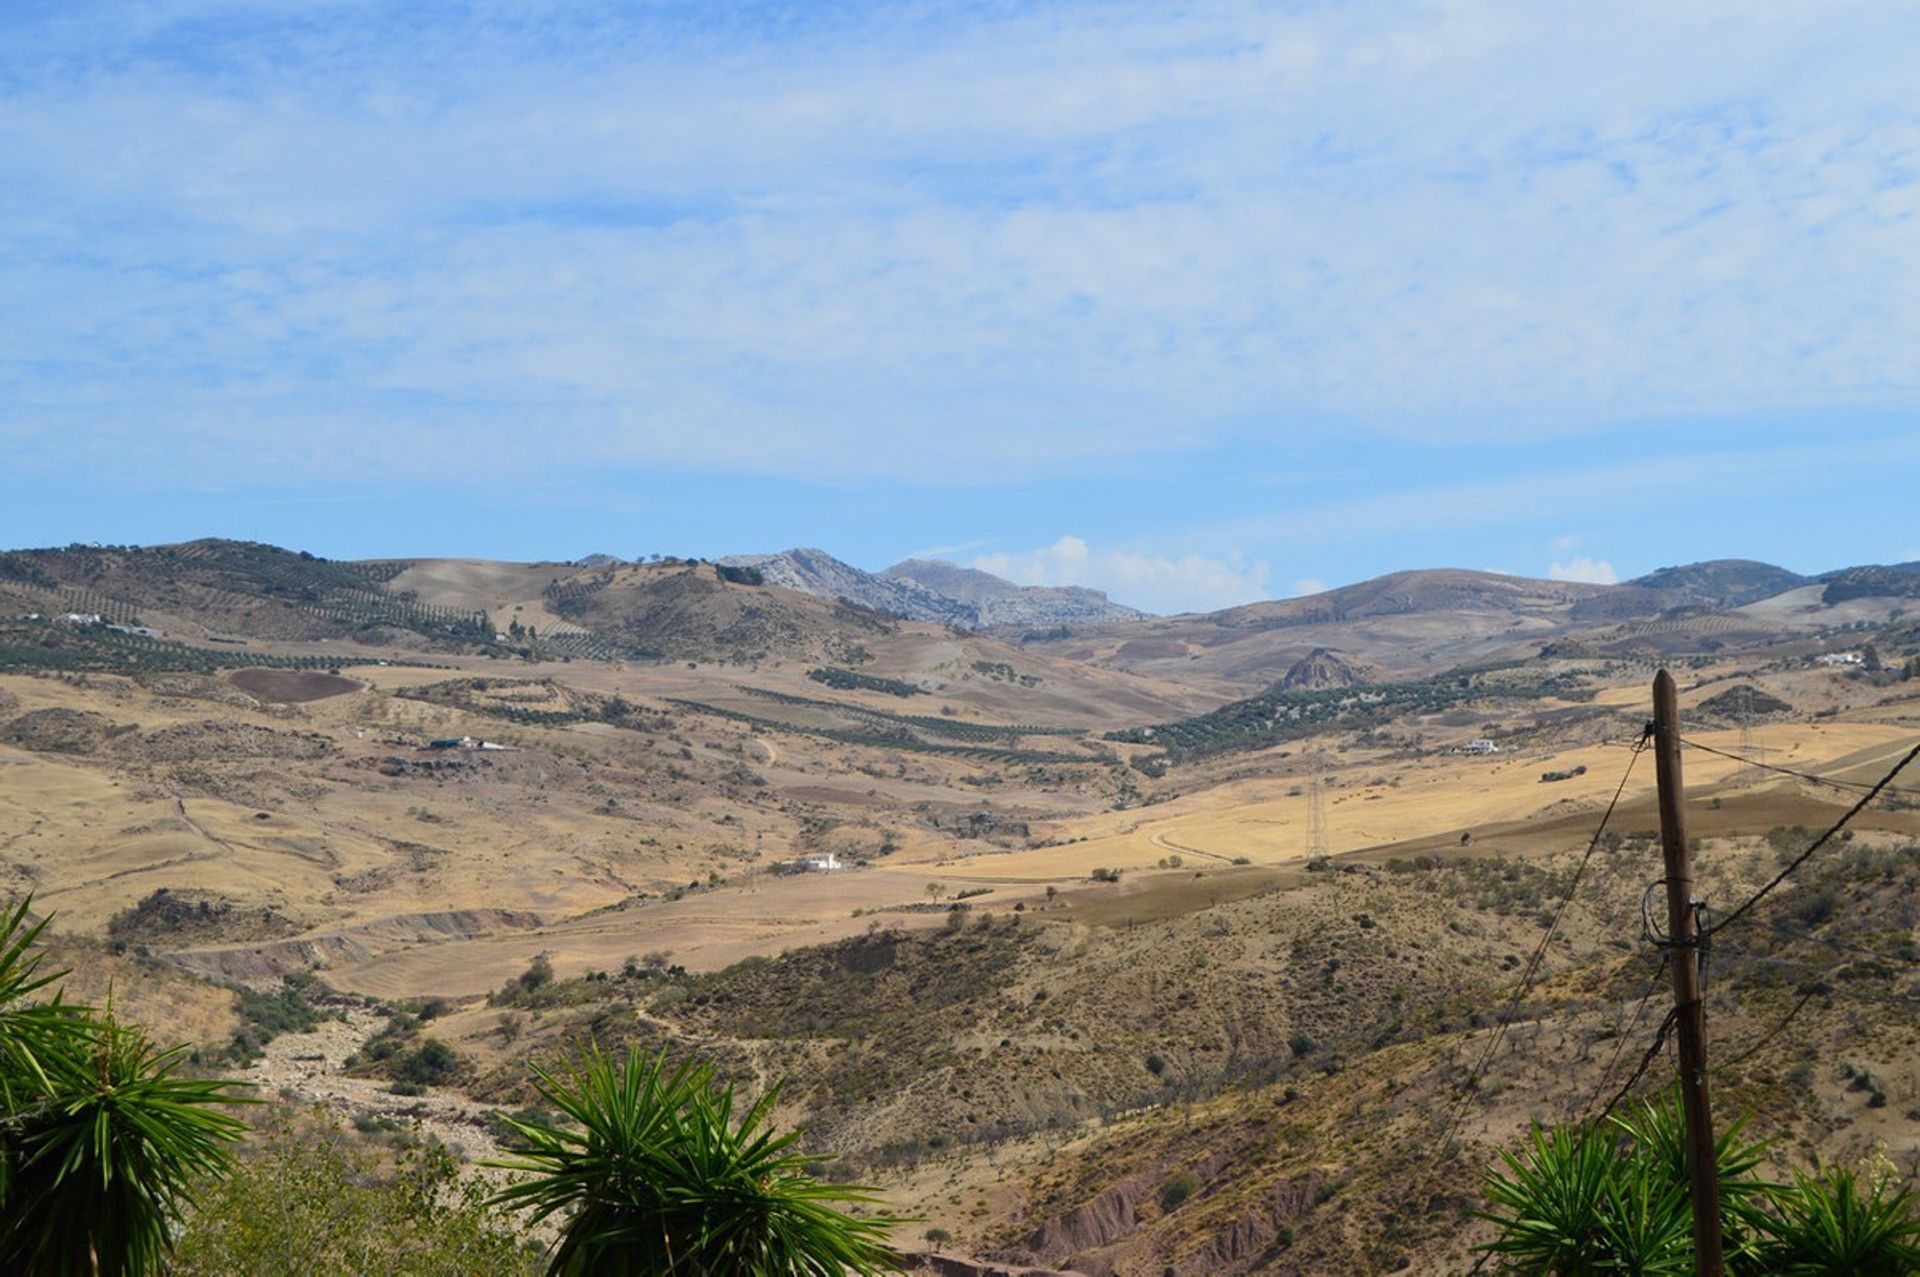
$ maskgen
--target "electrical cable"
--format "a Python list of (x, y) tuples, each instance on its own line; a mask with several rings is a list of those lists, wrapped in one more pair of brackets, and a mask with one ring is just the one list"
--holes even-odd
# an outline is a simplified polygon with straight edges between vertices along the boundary
[[(1876, 788), (1869, 782), (1842, 780), (1759, 761), (1682, 736), (1681, 745), (1759, 769), (1795, 778), (1812, 783), (1858, 792)], [(1901, 787), (1884, 786), (1878, 791), (1920, 797), (1920, 790)]]
[(1633, 772), (1635, 764), (1653, 736), (1650, 723), (1642, 732), (1613, 795), (1590, 839), (1576, 869), (1527, 965), (1526, 969), (1488, 1039), (1487, 1046), (1453, 1102), (1438, 1145), (1438, 1156), (1442, 1158), (1464, 1120), (1472, 1095), (1506, 1035), (1513, 1013), (1532, 985), (1560, 923), (1580, 884)]
[(1704, 934), (1703, 938), (1710, 937), (1725, 929), (1744, 915), (1782, 883), (1824, 845), (1833, 838), (1920, 754), (1920, 743), (1917, 743), (1896, 765), (1855, 804), (1771, 880)]

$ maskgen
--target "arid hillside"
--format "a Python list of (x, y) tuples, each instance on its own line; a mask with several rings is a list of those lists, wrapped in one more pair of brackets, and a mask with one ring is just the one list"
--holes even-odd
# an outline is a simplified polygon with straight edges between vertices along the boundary
[[(5, 556), (0, 624), (0, 875), (53, 923), (78, 988), (247, 1076), (377, 1125), (418, 1112), (447, 1141), (485, 1152), (491, 1112), (528, 1103), (526, 1066), (585, 1039), (707, 1054), (752, 1092), (785, 1079), (781, 1112), (920, 1222), (900, 1240), (1080, 1273), (1464, 1271), (1479, 1171), (1532, 1120), (1566, 1116), (1632, 1076), (1661, 1016), (1639, 902), (1658, 872), (1651, 765), (1634, 757), (1656, 664), (1681, 675), (1690, 828), (1715, 910), (1774, 874), (1920, 739), (1920, 633), (1900, 594), (1811, 598), (1820, 581), (1727, 612), (1697, 605), (1628, 616), (1620, 592), (1741, 587), (1751, 572), (1658, 588), (1565, 586), (1468, 573), (1404, 574), (1344, 594), (1067, 636), (981, 633), (905, 619), (683, 561), (565, 565), (422, 559), (351, 566), (218, 541), (164, 550), (84, 549)], [(1714, 955), (1709, 999), (1728, 1097), (1795, 1157), (1858, 1158), (1878, 1147), (1910, 1178), (1920, 1162), (1920, 1083), (1912, 1062), (1920, 776), (1885, 792)], [(433, 1041), (431, 1076), (407, 1071)]]

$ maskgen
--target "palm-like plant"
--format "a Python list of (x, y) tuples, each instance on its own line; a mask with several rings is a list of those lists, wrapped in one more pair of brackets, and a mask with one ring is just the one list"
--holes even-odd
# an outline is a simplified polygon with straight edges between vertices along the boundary
[(882, 1273), (896, 1264), (885, 1238), (896, 1219), (852, 1216), (838, 1207), (876, 1201), (870, 1189), (822, 1183), (810, 1171), (826, 1158), (795, 1151), (800, 1132), (775, 1133), (769, 1121), (777, 1091), (735, 1116), (733, 1091), (716, 1080), (711, 1065), (687, 1060), (669, 1072), (664, 1054), (645, 1059), (631, 1049), (619, 1061), (591, 1045), (559, 1073), (535, 1068), (536, 1090), (579, 1129), (508, 1119), (519, 1144), (514, 1158), (495, 1164), (532, 1175), (496, 1195), (495, 1201), (530, 1211), (535, 1221), (559, 1216), (561, 1234), (547, 1268), (552, 1277), (581, 1277), (586, 1274), (737, 1274), (747, 1277)]
[(157, 1051), (143, 1034), (105, 1015), (59, 1002), (29, 1005), (24, 1000), (60, 978), (39, 973), (42, 955), (33, 948), (46, 922), (28, 924), (28, 903), (0, 909), (0, 1271), (36, 1275), (101, 1274), (105, 1277), (135, 1277), (160, 1271), (196, 1180), (225, 1173), (231, 1166), (228, 1148), (245, 1127), (215, 1106), (234, 1101), (233, 1083), (178, 1076), (181, 1050)]
[[(1481, 1216), (1500, 1225), (1501, 1235), (1482, 1249), (1505, 1260), (1510, 1271), (1578, 1277), (1603, 1273), (1663, 1274), (1692, 1272), (1693, 1253), (1682, 1115), (1676, 1092), (1605, 1124), (1535, 1128), (1523, 1150), (1500, 1152), (1504, 1168), (1488, 1171), (1484, 1188), (1493, 1208)], [(1730, 1271), (1816, 1277), (1903, 1277), (1920, 1271), (1920, 1198), (1883, 1175), (1865, 1180), (1852, 1170), (1834, 1169), (1782, 1186), (1756, 1177), (1765, 1145), (1744, 1140), (1744, 1116), (1717, 1135), (1716, 1154), (1723, 1232)]]
[[(1522, 1152), (1500, 1151), (1505, 1169), (1488, 1172), (1484, 1190), (1495, 1209), (1481, 1216), (1501, 1225), (1501, 1236), (1484, 1248), (1522, 1272), (1576, 1276), (1597, 1273), (1667, 1274), (1692, 1271), (1691, 1217), (1682, 1116), (1677, 1092), (1601, 1123), (1535, 1129)], [(1732, 1123), (1716, 1140), (1724, 1229), (1735, 1255), (1751, 1253), (1761, 1219), (1756, 1203), (1772, 1187), (1751, 1174), (1761, 1161), (1765, 1145), (1743, 1141), (1744, 1119)]]
[(1630, 1173), (1625, 1166), (1637, 1160), (1613, 1132), (1591, 1124), (1533, 1129), (1522, 1152), (1499, 1151), (1506, 1170), (1488, 1172), (1485, 1191), (1495, 1209), (1482, 1215), (1501, 1224), (1501, 1236), (1485, 1248), (1522, 1272), (1582, 1276), (1604, 1272), (1685, 1273), (1691, 1266), (1686, 1251), (1690, 1230), (1684, 1184), (1654, 1186), (1648, 1175)]
[(1920, 1220), (1912, 1190), (1879, 1176), (1866, 1183), (1852, 1170), (1835, 1167), (1814, 1175), (1796, 1174), (1794, 1184), (1774, 1194), (1778, 1219), (1771, 1224), (1772, 1239), (1761, 1249), (1767, 1272), (1802, 1277), (1900, 1277), (1920, 1271)]

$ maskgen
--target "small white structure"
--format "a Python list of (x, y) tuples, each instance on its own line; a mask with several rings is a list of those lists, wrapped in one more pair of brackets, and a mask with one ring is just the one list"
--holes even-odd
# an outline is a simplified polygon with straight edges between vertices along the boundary
[(55, 618), (56, 623), (77, 626), (82, 626), (98, 624), (103, 620), (101, 614), (93, 613), (69, 612)]
[(1458, 749), (1458, 753), (1468, 755), (1492, 755), (1500, 752), (1500, 748), (1493, 740), (1482, 738), (1470, 741)]
[(829, 872), (842, 870), (847, 867), (833, 852), (779, 862), (780, 867), (789, 872), (799, 873), (812, 872)]
[(1860, 652), (1847, 652), (1829, 653), (1821, 655), (1818, 659), (1821, 664), (1829, 666), (1854, 666), (1863, 664), (1864, 658)]

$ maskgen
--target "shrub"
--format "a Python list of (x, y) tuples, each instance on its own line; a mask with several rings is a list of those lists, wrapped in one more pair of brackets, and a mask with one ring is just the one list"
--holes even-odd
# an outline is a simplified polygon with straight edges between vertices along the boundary
[(424, 1086), (440, 1084), (459, 1069), (459, 1057), (452, 1047), (438, 1039), (429, 1038), (397, 1060), (392, 1070), (396, 1081)]
[(1159, 1201), (1163, 1210), (1172, 1211), (1192, 1196), (1198, 1190), (1198, 1183), (1194, 1176), (1185, 1172), (1178, 1172), (1170, 1177), (1163, 1184), (1159, 1193)]
[(245, 1273), (413, 1273), (449, 1277), (479, 1273), (529, 1277), (538, 1269), (525, 1241), (487, 1206), (481, 1180), (460, 1174), (451, 1156), (441, 1149), (413, 1144), (401, 1150), (397, 1166), (387, 1167), (378, 1147), (352, 1138), (328, 1117), (282, 1114), (257, 1135), (252, 1156), (232, 1178), (208, 1193), (186, 1224), (171, 1270), (175, 1277), (221, 1277)]

